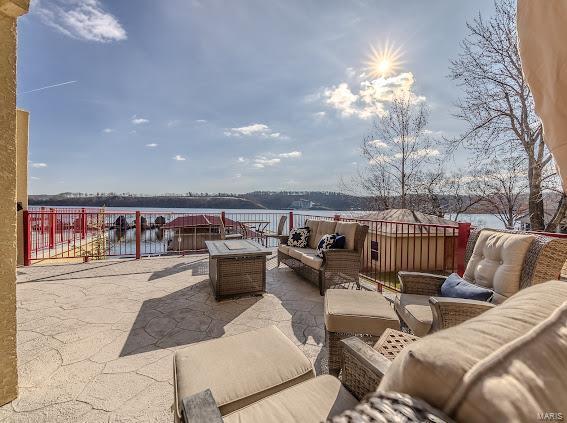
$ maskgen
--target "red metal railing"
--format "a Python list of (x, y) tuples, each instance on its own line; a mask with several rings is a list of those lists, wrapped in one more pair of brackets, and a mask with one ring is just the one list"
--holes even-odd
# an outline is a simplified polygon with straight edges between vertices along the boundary
[(277, 247), (278, 239), (264, 237), (268, 233), (276, 233), (281, 219), (285, 218), (283, 234), (287, 234), (291, 228), (304, 226), (307, 219), (354, 221), (370, 226), (363, 248), (361, 276), (383, 287), (398, 290), (397, 272), (401, 270), (447, 273), (464, 271), (464, 256), (471, 224), (439, 225), (373, 220), (336, 216), (322, 216), (306, 214), (267, 212), (243, 212), (195, 213), (140, 211), (111, 211), (87, 209), (68, 209), (54, 208), (24, 211), (25, 265), (48, 259), (72, 259), (81, 258), (85, 261), (110, 257), (140, 257), (173, 254), (185, 254), (206, 251), (205, 240), (220, 239), (221, 221), (229, 233), (241, 233), (244, 238), (254, 239), (269, 247)]

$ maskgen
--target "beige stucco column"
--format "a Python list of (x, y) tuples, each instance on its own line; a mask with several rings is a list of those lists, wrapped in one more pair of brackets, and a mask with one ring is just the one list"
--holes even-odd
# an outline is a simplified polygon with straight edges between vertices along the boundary
[(16, 21), (18, 17), (26, 13), (29, 7), (29, 0), (0, 0), (0, 223), (0, 385), (0, 405), (12, 401), (17, 395), (16, 316), (16, 259), (17, 255), (16, 244), (16, 228), (17, 224), (16, 211)]
[(28, 209), (28, 150), (29, 128), (29, 112), (17, 108), (16, 117), (16, 153), (17, 157), (16, 164), (16, 204), (19, 206), (17, 212), (17, 265), (24, 265), (23, 211)]

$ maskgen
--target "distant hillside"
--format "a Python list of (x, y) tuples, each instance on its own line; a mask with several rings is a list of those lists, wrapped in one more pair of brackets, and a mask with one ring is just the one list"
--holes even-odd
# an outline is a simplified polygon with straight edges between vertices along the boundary
[(38, 206), (99, 207), (147, 207), (180, 208), (251, 209), (261, 209), (265, 207), (248, 199), (240, 197), (210, 196), (125, 196), (119, 195), (81, 196), (77, 196), (66, 194), (59, 194), (55, 195), (29, 195), (29, 204)]

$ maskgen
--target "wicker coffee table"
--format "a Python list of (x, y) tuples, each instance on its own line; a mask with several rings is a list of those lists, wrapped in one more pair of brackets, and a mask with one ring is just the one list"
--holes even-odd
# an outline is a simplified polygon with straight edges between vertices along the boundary
[(222, 298), (246, 294), (260, 293), (265, 292), (266, 284), (266, 257), (273, 253), (254, 241), (243, 239), (236, 240), (205, 241), (209, 254), (209, 278), (213, 292), (217, 301)]

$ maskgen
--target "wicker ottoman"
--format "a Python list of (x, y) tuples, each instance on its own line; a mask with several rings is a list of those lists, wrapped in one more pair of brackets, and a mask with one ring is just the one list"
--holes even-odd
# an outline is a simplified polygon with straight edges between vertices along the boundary
[(330, 374), (338, 375), (341, 364), (341, 340), (352, 336), (356, 336), (372, 346), (387, 328), (400, 329), (400, 322), (396, 313), (388, 301), (379, 292), (369, 291), (333, 289), (325, 291), (324, 311), (326, 344), (328, 348), (328, 365)]
[(274, 326), (226, 337), (200, 342), (176, 351), (173, 360), (174, 372), (175, 422), (184, 421), (182, 400), (209, 388), (223, 416), (256, 402), (263, 398), (315, 377), (315, 373), (311, 362), (293, 342)]

